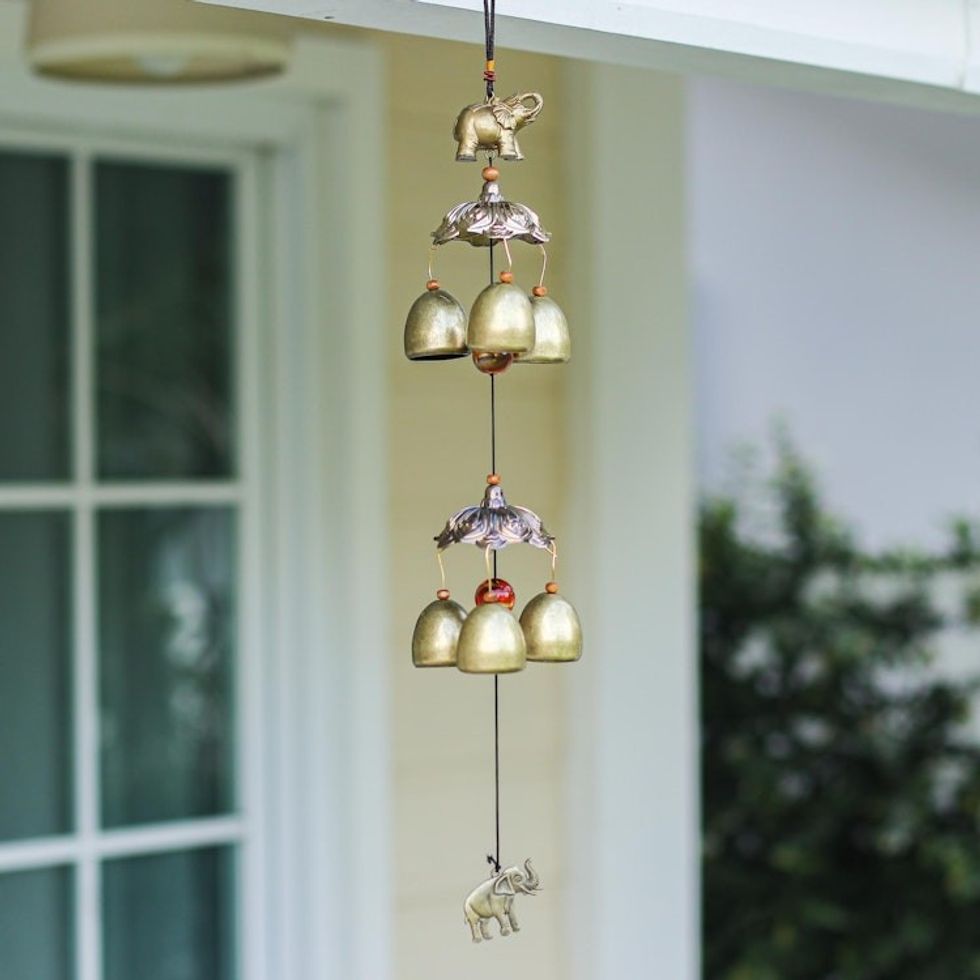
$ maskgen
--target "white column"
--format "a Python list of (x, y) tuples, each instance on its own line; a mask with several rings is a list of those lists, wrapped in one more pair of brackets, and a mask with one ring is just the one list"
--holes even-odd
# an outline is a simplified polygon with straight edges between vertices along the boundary
[(569, 398), (572, 510), (564, 518), (567, 592), (582, 611), (586, 640), (583, 662), (567, 672), (571, 698), (569, 833), (571, 880), (568, 927), (570, 971), (575, 980), (619, 980), (642, 977), (693, 980), (699, 975), (698, 765), (691, 398), (686, 312), (683, 170), (683, 86), (679, 78), (619, 67), (570, 65), (570, 102), (563, 115), (568, 133), (570, 212), (565, 221), (575, 240), (574, 279), (579, 295), (568, 298), (575, 343)]

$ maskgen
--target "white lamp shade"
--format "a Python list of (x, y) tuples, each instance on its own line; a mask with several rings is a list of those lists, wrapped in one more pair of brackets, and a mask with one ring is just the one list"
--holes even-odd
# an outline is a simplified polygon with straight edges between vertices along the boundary
[(279, 72), (288, 64), (290, 48), (289, 20), (282, 17), (255, 14), (183, 0), (32, 0), (27, 44), (30, 63), (38, 73), (71, 79), (133, 83), (188, 83), (252, 78)]

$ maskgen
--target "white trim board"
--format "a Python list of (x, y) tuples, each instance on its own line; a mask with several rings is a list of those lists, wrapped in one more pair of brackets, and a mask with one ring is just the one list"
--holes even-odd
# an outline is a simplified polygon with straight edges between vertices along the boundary
[[(564, 573), (587, 628), (584, 658), (569, 675), (568, 794), (570, 878), (566, 928), (571, 980), (654, 977), (658, 980), (696, 980), (700, 975), (700, 842), (692, 394), (687, 335), (683, 171), (683, 81), (668, 75), (650, 75), (642, 88), (633, 69), (576, 63), (566, 66), (567, 98), (594, 139), (575, 149), (580, 161), (568, 177), (578, 220), (589, 232), (572, 238), (569, 309), (577, 311), (568, 400), (570, 498), (564, 552), (576, 556)], [(632, 130), (630, 153), (604, 153), (638, 111), (648, 113), (654, 124)]]
[[(827, 0), (817, 3), (776, 0), (634, 0), (628, 4), (616, 0), (509, 0), (498, 16), (499, 67), (506, 72), (505, 50), (513, 48), (621, 65), (687, 73), (719, 74), (761, 82), (976, 113), (980, 106), (980, 47), (976, 44), (980, 23), (974, 0)], [(481, 0), (197, 0), (236, 7), (383, 30), (481, 43), (482, 36)]]

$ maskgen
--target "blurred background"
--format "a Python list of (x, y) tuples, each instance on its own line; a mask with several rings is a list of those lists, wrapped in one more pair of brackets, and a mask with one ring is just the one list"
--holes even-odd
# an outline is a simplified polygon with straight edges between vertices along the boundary
[[(976, 415), (980, 130), (971, 101), (935, 108), (863, 100), (832, 86), (643, 68), (518, 50), (513, 22), (498, 33), (500, 90), (544, 92), (547, 108), (522, 138), (526, 161), (501, 167), (504, 193), (535, 208), (552, 234), (548, 285), (572, 321), (574, 356), (568, 368), (515, 366), (498, 381), (498, 460), (510, 500), (534, 508), (562, 541), (562, 587), (584, 615), (586, 657), (573, 667), (535, 666), (500, 683), (504, 863), (536, 862), (544, 891), (520, 906), (522, 933), (473, 948), (460, 906), (493, 850), (492, 689), (487, 679), (411, 667), (411, 627), (440, 582), (430, 543), (450, 513), (478, 498), (489, 466), (486, 380), (466, 361), (412, 364), (401, 353), (404, 314), (427, 280), (428, 235), (450, 206), (477, 194), (477, 168), (453, 163), (452, 124), (460, 107), (481, 97), (481, 46), (190, 4), (1, 0), (0, 34), (0, 980), (276, 980), (492, 977), (756, 980), (945, 980), (980, 976), (980, 752), (973, 712), (980, 555), (975, 523), (980, 460)], [(436, 275), (467, 306), (487, 278), (483, 253), (452, 246), (437, 255)], [(507, 551), (500, 560), (521, 604), (549, 577), (545, 558)], [(449, 584), (463, 603), (484, 572), (478, 551), (448, 553)], [(539, 259), (517, 247), (514, 271), (530, 283)]]

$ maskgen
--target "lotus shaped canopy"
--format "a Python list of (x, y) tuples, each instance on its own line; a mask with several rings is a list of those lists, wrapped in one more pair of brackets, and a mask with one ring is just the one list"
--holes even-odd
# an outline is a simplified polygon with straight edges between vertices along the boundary
[(435, 246), (454, 241), (468, 242), (475, 246), (489, 246), (498, 241), (516, 239), (539, 245), (549, 241), (552, 235), (541, 227), (539, 216), (527, 206), (503, 199), (497, 181), (486, 181), (478, 200), (465, 202), (454, 207), (444, 218), (438, 229), (432, 233)]
[(481, 504), (464, 508), (450, 517), (444, 529), (435, 539), (439, 552), (456, 543), (472, 543), (484, 550), (488, 549), (499, 550), (510, 544), (525, 543), (544, 550), (553, 551), (555, 538), (544, 529), (541, 519), (529, 509), (508, 504), (500, 485), (489, 484)]

